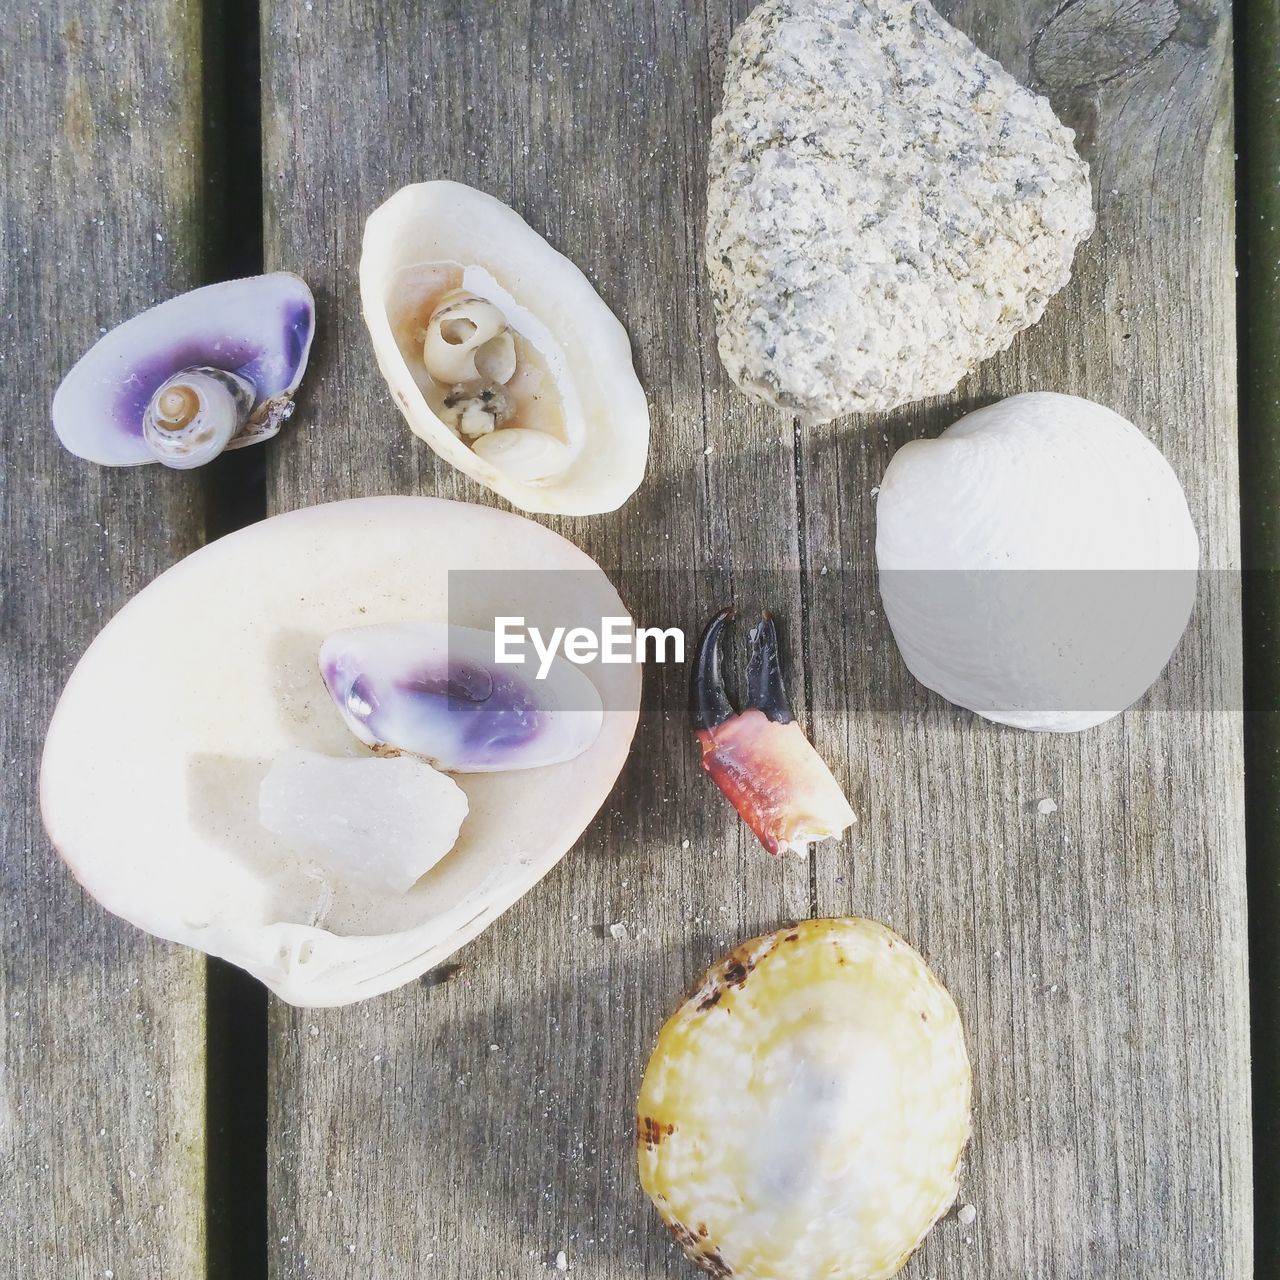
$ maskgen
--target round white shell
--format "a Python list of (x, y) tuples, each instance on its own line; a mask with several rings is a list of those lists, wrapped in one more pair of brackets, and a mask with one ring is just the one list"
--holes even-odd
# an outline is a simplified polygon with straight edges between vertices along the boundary
[(753, 1280), (879, 1280), (894, 1275), (956, 1194), (959, 1161), (970, 1132), (971, 1073), (956, 1005), (917, 953), (898, 936), (872, 920), (811, 920), (744, 944), (716, 965), (664, 1026), (645, 1073), (636, 1112), (640, 1181), (684, 1250), (714, 1275)]
[[(259, 822), (259, 786), (278, 756), (300, 750), (353, 759), (370, 756), (335, 713), (315, 659), (323, 640), (337, 629), (411, 619), (492, 627), (493, 614), (523, 613), (530, 626), (599, 625), (600, 616), (628, 616), (614, 589), (592, 560), (554, 532), (508, 512), (436, 499), (385, 497), (329, 504), (272, 518), (211, 544), (177, 564), (133, 599), (94, 641), (69, 680), (49, 730), (41, 775), (42, 814), (53, 842), (84, 887), (109, 909), (150, 932), (223, 957), (248, 969), (291, 1004), (341, 1005), (397, 987), (444, 960), (535, 884), (575, 842), (608, 794), (627, 754), (637, 720), (640, 668), (630, 664), (586, 667), (606, 707), (600, 734), (589, 749), (572, 761), (540, 769), (457, 777), (470, 806), (455, 848), (405, 895), (379, 893), (325, 877), (307, 857), (277, 841)], [(449, 570), (494, 570), (491, 599), (448, 600)]]
[(1065, 732), (1084, 730), (1114, 716), (1144, 694), (1160, 675), (1188, 622), (1195, 597), (1199, 544), (1182, 488), (1163, 455), (1136, 427), (1112, 411), (1085, 399), (1050, 392), (1015, 396), (968, 415), (933, 440), (915, 440), (898, 451), (885, 473), (878, 496), (876, 553), (885, 612), (907, 667), (918, 680), (950, 701), (992, 720), (1028, 729)]
[[(362, 305), (378, 364), (412, 430), (448, 462), (525, 511), (583, 515), (615, 510), (633, 493), (643, 479), (648, 449), (649, 419), (646, 398), (634, 371), (628, 334), (579, 269), (551, 246), (503, 202), (458, 182), (438, 181), (406, 186), (385, 202), (366, 222), (360, 271)], [(464, 268), (463, 288), (500, 306), (510, 325), (533, 346), (551, 369), (564, 405), (571, 453), (566, 469), (548, 478), (527, 478), (540, 468), (507, 469), (472, 449), (433, 413), (394, 335), (387, 302), (400, 274), (409, 268), (451, 262)]]

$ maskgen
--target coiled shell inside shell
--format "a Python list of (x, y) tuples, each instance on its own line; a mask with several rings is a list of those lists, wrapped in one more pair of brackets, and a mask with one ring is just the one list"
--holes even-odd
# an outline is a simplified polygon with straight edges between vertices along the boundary
[(367, 220), (360, 269), (362, 306), (380, 368), (412, 430), (448, 462), (526, 511), (581, 515), (614, 510), (640, 485), (647, 457), (649, 424), (646, 399), (634, 371), (627, 333), (582, 273), (501, 201), (461, 184), (441, 181), (406, 186), (389, 199)]
[[(293, 398), (305, 371), (315, 328), (315, 302), (304, 280), (286, 271), (207, 285), (167, 300), (111, 329), (73, 366), (57, 389), (51, 407), (52, 423), (64, 447), (78, 456), (106, 466), (132, 466), (157, 462), (184, 469), (207, 462), (218, 453), (267, 440), (276, 434), (293, 409)], [(163, 411), (166, 388), (174, 390), (179, 407)]]

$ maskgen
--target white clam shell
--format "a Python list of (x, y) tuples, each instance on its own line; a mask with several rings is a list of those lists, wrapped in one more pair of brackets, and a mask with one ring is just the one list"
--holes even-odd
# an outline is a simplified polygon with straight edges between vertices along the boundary
[[(315, 658), (324, 639), (343, 628), (416, 619), (492, 628), (494, 614), (518, 613), (548, 634), (554, 625), (599, 625), (600, 616), (626, 617), (626, 608), (595, 563), (556, 533), (508, 512), (437, 499), (384, 497), (329, 504), (275, 517), (220, 540), (181, 561), (134, 598), (101, 632), (72, 674), (49, 729), (41, 775), (42, 812), (53, 843), (84, 887), (107, 908), (154, 934), (199, 948), (245, 967), (291, 1004), (341, 1005), (400, 986), (446, 958), (532, 887), (574, 843), (613, 787), (636, 727), (640, 668), (622, 664), (587, 668), (605, 707), (599, 736), (582, 756), (547, 768), (458, 776), (470, 806), (456, 846), (406, 894), (380, 893), (327, 876), (308, 857), (273, 837), (259, 822), (259, 787), (278, 757), (298, 750), (354, 759), (370, 757), (334, 711)], [(464, 603), (450, 587), (450, 570), (505, 570), (474, 575), (479, 584)]]
[[(366, 222), (360, 269), (362, 306), (380, 368), (412, 430), (448, 462), (525, 511), (582, 515), (616, 510), (635, 490), (643, 478), (648, 451), (649, 417), (645, 396), (635, 374), (628, 334), (579, 269), (551, 246), (503, 202), (458, 182), (438, 181), (406, 186), (385, 202)], [(567, 442), (556, 441), (529, 467), (527, 447), (510, 457), (486, 435), (484, 450), (471, 448), (433, 412), (419, 384), (421, 352), (398, 340), (389, 311), (397, 285), (407, 271), (435, 264), (454, 264), (463, 270), (462, 288), (499, 306), (511, 327), (535, 349), (549, 368), (564, 408)], [(547, 476), (548, 455), (560, 469)]]
[(992, 720), (1028, 729), (1065, 732), (1082, 730), (1107, 720), (1141, 697), (1160, 675), (1188, 622), (1194, 602), (1200, 547), (1182, 488), (1163, 455), (1136, 427), (1110, 410), (1080, 397), (1034, 392), (1013, 397), (967, 415), (935, 440), (915, 440), (898, 451), (884, 474), (877, 505), (877, 561), (884, 609), (905, 662), (915, 678), (950, 701)]
[(502, 471), (507, 477), (533, 483), (557, 476), (571, 465), (571, 454), (567, 445), (543, 432), (519, 428), (510, 428), (480, 436), (473, 443), (473, 451), (482, 460)]

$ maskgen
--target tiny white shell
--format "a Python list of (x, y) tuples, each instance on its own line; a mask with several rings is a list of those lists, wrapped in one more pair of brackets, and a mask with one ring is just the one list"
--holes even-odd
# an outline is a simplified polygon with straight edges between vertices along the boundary
[(1042, 731), (1077, 732), (1107, 720), (1141, 697), (1159, 676), (1188, 623), (1195, 596), (1200, 547), (1180, 483), (1160, 451), (1132, 424), (1105, 407), (1074, 396), (1032, 392), (972, 412), (933, 440), (914, 440), (898, 451), (884, 474), (877, 503), (877, 562), (884, 609), (905, 663), (916, 679), (951, 701), (996, 722)]
[[(361, 302), (379, 366), (412, 430), (451, 464), (525, 511), (581, 515), (610, 511), (621, 505), (642, 481), (648, 452), (649, 416), (644, 392), (635, 374), (628, 334), (579, 269), (554, 249), (508, 206), (484, 193), (458, 183), (437, 181), (406, 186), (386, 201), (366, 222), (360, 269)], [(448, 265), (460, 272), (462, 289), (492, 303), (548, 368), (563, 407), (564, 440), (552, 436), (535, 451), (527, 442), (497, 442), (504, 430), (481, 435), (482, 447), (473, 448), (433, 411), (424, 392), (423, 347), (394, 320), (404, 311), (403, 283), (413, 272)], [(424, 339), (429, 314), (419, 317)]]
[(572, 455), (568, 446), (544, 432), (518, 428), (509, 428), (482, 435), (473, 442), (473, 450), (478, 456), (507, 475), (526, 482), (533, 483), (561, 475), (571, 465)]

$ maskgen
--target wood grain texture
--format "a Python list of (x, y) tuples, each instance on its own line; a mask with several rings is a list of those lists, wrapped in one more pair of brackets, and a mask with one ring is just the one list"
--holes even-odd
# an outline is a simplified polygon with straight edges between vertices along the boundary
[[(1047, 94), (1092, 166), (1099, 229), (1078, 255), (1074, 279), (1037, 326), (969, 378), (954, 396), (868, 422), (860, 433), (844, 423), (799, 437), (807, 546), (834, 569), (862, 567), (874, 559), (874, 490), (894, 450), (912, 437), (935, 434), (970, 408), (1022, 390), (1053, 390), (1092, 397), (1135, 421), (1163, 450), (1186, 488), (1206, 567), (1197, 613), (1164, 679), (1129, 713), (1081, 736), (1032, 735), (984, 722), (916, 686), (899, 661), (870, 574), (852, 574), (843, 625), (835, 598), (808, 610), (806, 638), (820, 743), (849, 773), (864, 820), (855, 853), (822, 851), (815, 860), (821, 909), (863, 912), (892, 922), (927, 953), (960, 1004), (976, 1069), (975, 1138), (960, 1196), (979, 1210), (971, 1229), (950, 1218), (928, 1239), (911, 1273), (922, 1277), (1251, 1276), (1249, 1075), (1240, 672), (1230, 40), (1224, 8), (1106, 2), (999, 4), (971, 2), (942, 9), (1016, 76)], [(1038, 813), (1041, 797), (1055, 799), (1057, 813)]]
[[(706, 49), (724, 45), (728, 14), (714, 30), (671, 12), (583, 4), (553, 11), (540, 6), (397, 7), (375, 26), (357, 12), (274, 11), (265, 36), (269, 264), (293, 263), (317, 285), (326, 318), (305, 419), (273, 458), (276, 509), (354, 494), (404, 490), (495, 502), (411, 438), (374, 367), (354, 290), (362, 218), (402, 182), (448, 175), (504, 198), (587, 272), (633, 333), (640, 373), (653, 398), (655, 448), (644, 493), (614, 516), (557, 525), (609, 569), (626, 567), (621, 589), (638, 618), (696, 628), (747, 571), (752, 582), (798, 560), (791, 428), (730, 395), (710, 353), (711, 324), (697, 244), (712, 79)], [(584, 1273), (663, 1272), (678, 1265), (637, 1192), (630, 1149), (642, 1056), (671, 1000), (737, 938), (809, 911), (808, 868), (768, 862), (699, 775), (685, 725), (683, 672), (669, 669), (650, 679), (636, 748), (619, 787), (583, 842), (545, 882), (459, 957), (462, 969), (447, 985), (410, 987), (374, 1004), (331, 1013), (274, 1010), (272, 1075), (273, 1273), (278, 1276), (501, 1275), (542, 1265), (564, 1248)], [(337, 153), (329, 140), (358, 109), (362, 146)], [(798, 585), (792, 573), (774, 604), (799, 623)], [(333, 95), (335, 22), (342, 28), (345, 94)], [(630, 53), (605, 67), (598, 57), (625, 33)], [(769, 518), (759, 519), (759, 478), (767, 477)], [(633, 940), (615, 942), (606, 926), (625, 922)]]
[(54, 700), (83, 649), (118, 606), (201, 539), (203, 499), (194, 478), (149, 467), (109, 472), (64, 452), (49, 426), (48, 405), (58, 378), (107, 326), (200, 279), (203, 249), (199, 8), (186, 0), (131, 0), (123, 5), (59, 3), (7, 10), (0, 42), (0, 335), (0, 518), (3, 524), (0, 678), (12, 702), (3, 720), (0, 893), (0, 1270), (21, 1280), (108, 1276), (160, 1280), (204, 1275), (204, 957), (149, 938), (105, 913), (77, 888), (42, 834), (36, 804), (37, 763)]
[[(274, 1277), (490, 1277), (538, 1273), (564, 1248), (576, 1274), (596, 1278), (689, 1274), (637, 1188), (631, 1151), (632, 1098), (658, 1026), (691, 980), (726, 946), (801, 914), (854, 911), (891, 921), (935, 963), (965, 1013), (977, 1075), (976, 1138), (962, 1194), (979, 1209), (972, 1228), (944, 1221), (905, 1274), (911, 1277), (1243, 1277), (1249, 1273), (1250, 1210), (1238, 601), (1213, 591), (1153, 701), (1087, 736), (1049, 739), (996, 728), (929, 697), (907, 677), (880, 616), (873, 578), (874, 487), (896, 445), (947, 425), (963, 406), (1032, 387), (1088, 393), (1135, 419), (1162, 445), (1187, 486), (1209, 566), (1237, 567), (1229, 39), (1226, 15), (1208, 4), (1159, 5), (1153, 17), (1121, 3), (948, 5), (947, 14), (1017, 75), (1046, 89), (1093, 163), (1102, 221), (1072, 285), (1038, 328), (943, 402), (809, 432), (733, 393), (719, 368), (701, 258), (705, 149), (729, 31), (748, 6), (643, 0), (373, 5), (270, 0), (263, 6), (268, 266), (303, 270), (317, 290), (323, 316), (306, 403), (271, 455), (272, 509), (388, 490), (497, 501), (443, 465), (405, 429), (375, 368), (354, 289), (363, 217), (403, 182), (445, 176), (502, 197), (584, 268), (629, 328), (655, 419), (649, 478), (621, 513), (556, 525), (613, 572), (641, 621), (694, 627), (728, 596), (782, 610), (795, 663), (792, 693), (862, 816), (857, 838), (804, 864), (768, 860), (701, 776), (683, 724), (683, 671), (650, 670), (641, 729), (621, 783), (584, 840), (539, 887), (457, 957), (457, 973), (343, 1012), (272, 1011), (271, 1248)], [(1056, 816), (1035, 813), (1043, 795), (1058, 800)]]

